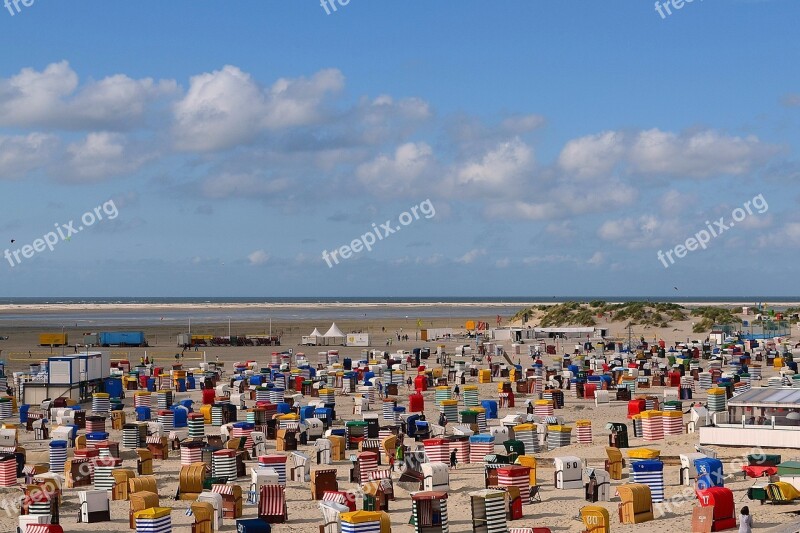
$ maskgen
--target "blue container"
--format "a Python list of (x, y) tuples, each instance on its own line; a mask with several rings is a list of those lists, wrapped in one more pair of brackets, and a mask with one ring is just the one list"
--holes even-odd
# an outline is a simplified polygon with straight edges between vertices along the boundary
[(105, 432), (92, 432), (86, 434), (86, 441), (97, 441), (108, 440), (109, 433)]
[(140, 406), (135, 408), (135, 410), (137, 417), (137, 421), (151, 421), (151, 408), (146, 406)]
[(112, 345), (125, 346), (143, 346), (146, 344), (144, 332), (138, 331), (140, 332), (102, 332), (98, 334), (98, 339), (101, 346), (108, 346)]
[(177, 380), (178, 388), (178, 392), (186, 392), (187, 388), (186, 387), (186, 379), (184, 378), (178, 378)]
[(156, 392), (156, 379), (154, 378), (148, 378), (147, 383), (147, 390), (151, 392)]
[(271, 525), (259, 519), (238, 519), (236, 522), (236, 533), (271, 533)]
[(20, 422), (22, 424), (26, 424), (27, 422), (27, 418), (28, 412), (31, 406), (28, 404), (23, 404), (19, 406), (19, 410)]
[(120, 378), (114, 377), (110, 377), (105, 379), (104, 384), (105, 392), (108, 393), (110, 397), (115, 398), (121, 398), (123, 391), (122, 382)]
[(486, 411), (486, 420), (498, 418), (498, 405), (496, 401), (492, 400), (482, 400), (481, 405)]
[(249, 381), (250, 385), (259, 386), (262, 384), (262, 376), (258, 375), (253, 375), (255, 376), (250, 376), (250, 380)]
[(276, 404), (278, 414), (287, 414), (291, 412), (291, 409), (288, 403), (283, 402), (279, 402), (281, 403)]
[(193, 375), (189, 375), (191, 376), (187, 376), (187, 390), (195, 390), (196, 388), (196, 381)]

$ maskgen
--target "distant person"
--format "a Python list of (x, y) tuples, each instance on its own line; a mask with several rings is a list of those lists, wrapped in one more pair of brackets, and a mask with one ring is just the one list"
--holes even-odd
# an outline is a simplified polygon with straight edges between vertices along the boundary
[(406, 381), (408, 391), (409, 390), (411, 389), (412, 381), (411, 377), (408, 377)]
[(451, 450), (450, 455), (450, 468), (452, 469), (457, 468), (457, 455), (456, 450), (455, 448)]
[(455, 399), (459, 399), (460, 397), (460, 389), (458, 383), (453, 390)]
[(753, 519), (749, 512), (749, 506), (743, 506), (740, 511), (739, 524), (739, 533), (752, 533)]

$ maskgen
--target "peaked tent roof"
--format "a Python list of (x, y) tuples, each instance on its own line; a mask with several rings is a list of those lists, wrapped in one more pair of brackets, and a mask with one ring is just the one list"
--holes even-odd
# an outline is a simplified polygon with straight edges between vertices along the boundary
[(316, 327), (311, 334), (308, 336), (317, 337), (322, 337), (322, 335)]
[(336, 325), (335, 322), (334, 322), (324, 336), (326, 338), (346, 337)]

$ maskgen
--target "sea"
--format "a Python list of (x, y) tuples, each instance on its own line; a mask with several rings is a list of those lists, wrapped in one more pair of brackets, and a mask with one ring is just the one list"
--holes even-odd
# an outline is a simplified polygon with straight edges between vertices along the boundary
[(601, 300), (609, 302), (654, 301), (685, 304), (702, 302), (706, 303), (751, 305), (766, 304), (779, 310), (793, 303), (800, 302), (800, 297), (736, 296), (732, 297), (684, 296), (649, 296), (645, 297), (615, 296), (436, 297), (428, 297), (112, 297), (66, 297), (52, 298), (28, 297), (0, 298), (0, 324), (23, 326), (129, 326), (176, 325), (225, 323), (229, 321), (240, 323), (279, 323), (283, 321), (320, 321), (321, 326), (336, 320), (379, 319), (407, 319), (414, 322), (428, 318), (468, 317), (479, 318), (500, 317), (506, 319), (531, 304)]

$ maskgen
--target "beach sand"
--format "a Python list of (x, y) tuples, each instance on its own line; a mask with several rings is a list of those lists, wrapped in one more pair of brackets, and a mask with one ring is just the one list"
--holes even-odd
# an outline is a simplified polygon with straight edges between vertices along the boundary
[[(591, 467), (603, 468), (608, 433), (604, 426), (608, 422), (626, 422), (627, 402), (616, 402), (596, 408), (592, 401), (575, 399), (571, 391), (565, 391), (566, 407), (554, 413), (565, 418), (568, 425), (579, 419), (591, 419), (594, 444), (578, 444), (539, 454), (538, 480), (542, 502), (524, 505), (525, 519), (509, 522), (509, 527), (549, 527), (552, 531), (575, 532), (585, 529), (578, 518), (580, 508), (587, 505), (582, 490), (556, 490), (553, 485), (552, 457), (578, 455)], [(325, 348), (298, 347), (300, 337), (315, 327), (324, 328), (327, 324), (284, 321), (277, 325), (284, 332), (283, 347), (232, 348), (224, 347), (206, 349), (205, 356), (210, 362), (218, 357), (229, 369), (233, 362), (253, 359), (263, 363), (272, 351), (289, 348), (306, 353), (312, 362), (317, 362), (316, 352)], [(366, 320), (337, 322), (343, 331), (361, 330), (373, 332), (374, 348), (392, 352), (426, 345), (434, 348), (437, 343), (414, 341), (415, 325), (414, 320)], [(483, 465), (461, 465), (451, 472), (449, 504), (450, 532), (472, 531), (468, 492), (483, 489)], [(322, 518), (316, 503), (310, 500), (310, 484), (288, 481), (287, 485), (288, 523), (273, 525), (273, 532), (317, 532)], [(658, 448), (667, 465), (664, 474), (667, 498), (673, 498), (685, 489), (678, 484), (677, 455), (693, 451), (697, 434), (667, 437), (664, 441), (648, 442), (633, 437), (632, 427), (628, 423), (631, 447)], [(691, 531), (691, 517), (694, 501), (673, 505), (671, 512), (653, 521), (636, 525), (620, 525), (617, 515), (618, 497), (609, 502), (598, 502), (610, 511), (612, 531), (626, 532), (648, 530), (654, 532)], [(171, 452), (170, 459), (155, 463), (162, 506), (173, 507), (172, 519), (174, 531), (189, 531), (192, 518), (184, 514), (190, 502), (173, 501), (180, 467), (179, 452)], [(32, 352), (30, 360), (38, 360), (50, 350), (36, 347), (36, 336), (42, 329), (19, 325), (1, 332), (11, 338), (0, 342), (8, 373), (28, 366), (27, 350)], [(785, 525), (796, 519), (797, 505), (762, 505), (746, 500), (746, 490), (755, 480), (725, 481), (734, 492), (737, 510), (743, 505), (749, 505), (759, 531)], [(111, 502), (112, 521), (98, 524), (77, 524), (77, 489), (66, 489), (61, 509), (61, 523), (65, 531), (128, 531), (128, 502)], [(175, 335), (185, 331), (172, 325), (168, 327), (136, 328), (145, 329), (151, 342), (159, 342), (147, 351), (166, 367), (173, 361)], [(410, 499), (407, 492), (395, 482), (396, 500), (389, 503), (393, 531), (399, 533), (414, 531), (408, 523), (411, 514)], [(664, 330), (635, 328), (632, 335), (664, 339), (669, 343), (706, 336), (691, 333), (691, 321), (684, 321)], [(28, 450), (28, 464), (48, 461), (46, 441), (36, 441), (24, 429), (19, 431), (21, 444)], [(731, 473), (750, 451), (745, 448), (716, 449), (725, 466), (725, 474)], [(343, 421), (360, 417), (351, 414), (352, 398), (337, 395), (337, 413)], [(347, 482), (350, 462), (336, 462), (340, 490), (357, 488)], [(145, 350), (109, 348), (115, 358), (126, 357), (135, 364)], [(430, 320), (456, 326), (468, 319), (493, 321), (494, 317), (465, 316)], [(384, 339), (402, 327), (412, 340), (384, 346)], [(497, 399), (497, 383), (479, 384), (480, 399)], [(431, 390), (425, 393), (425, 407), (428, 420), (435, 421), (438, 417)], [(14, 531), (16, 520), (0, 512), (0, 531)], [(184, 366), (196, 367), (203, 352), (185, 353)], [(500, 409), (499, 417), (522, 411), (523, 396), (517, 395), (517, 407)], [(341, 357), (360, 358), (361, 348), (340, 348)], [(124, 467), (135, 469), (136, 460), (132, 452), (123, 450)], [(622, 324), (610, 324), (612, 335), (628, 335)], [(407, 392), (403, 385), (397, 398), (399, 405), (408, 406)], [(785, 460), (796, 456), (794, 450), (769, 450), (768, 453), (780, 453)], [(244, 517), (255, 517), (258, 511), (254, 505), (244, 505)], [(188, 397), (200, 404), (200, 391), (176, 395), (180, 399)], [(133, 419), (131, 393), (125, 400), (127, 418)], [(234, 520), (225, 520), (222, 531), (235, 531)], [(661, 396), (663, 389), (656, 387), (639, 392)], [(234, 324), (234, 333), (251, 328), (252, 324)], [(218, 335), (227, 335), (227, 324), (214, 326)], [(20, 492), (15, 489), (0, 489), (3, 498)], [(452, 353), (456, 345), (467, 343), (463, 341), (446, 343), (448, 353)], [(300, 450), (315, 458), (313, 446), (301, 446)], [(110, 431), (112, 440), (121, 441), (121, 431)], [(526, 354), (519, 357), (526, 367), (531, 361)], [(612, 481), (612, 497), (617, 485), (628, 480)], [(774, 374), (774, 370), (765, 368), (764, 379)], [(218, 429), (206, 426), (206, 434), (214, 434)], [(799, 531), (800, 526), (787, 526), (786, 531)], [(275, 441), (268, 441), (268, 450), (274, 451)], [(246, 487), (250, 479), (240, 478), (239, 483)], [(704, 401), (704, 394), (697, 394), (695, 400)], [(574, 342), (569, 342), (566, 351), (571, 352)]]

